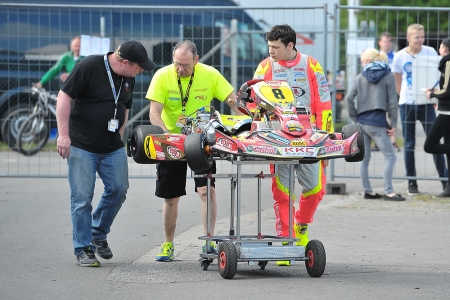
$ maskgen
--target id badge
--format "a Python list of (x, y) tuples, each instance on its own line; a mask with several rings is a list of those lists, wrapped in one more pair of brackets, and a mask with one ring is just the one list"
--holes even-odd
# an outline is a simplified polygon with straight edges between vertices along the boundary
[(108, 130), (112, 132), (115, 132), (118, 128), (119, 123), (117, 119), (111, 119), (108, 123)]

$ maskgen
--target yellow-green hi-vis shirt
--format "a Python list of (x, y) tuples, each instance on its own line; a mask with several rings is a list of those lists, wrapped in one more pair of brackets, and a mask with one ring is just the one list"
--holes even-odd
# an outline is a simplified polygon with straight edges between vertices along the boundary
[[(181, 128), (177, 126), (177, 122), (182, 116), (182, 101), (178, 84), (178, 77), (174, 65), (172, 64), (158, 70), (154, 75), (152, 79), (147, 93), (146, 98), (163, 104), (163, 108), (161, 118), (168, 130), (172, 133), (181, 133)], [(214, 68), (198, 62), (195, 67), (193, 80), (185, 110), (185, 116), (188, 116), (200, 108), (209, 105), (214, 98), (223, 101), (233, 92), (233, 88), (227, 80)], [(184, 97), (190, 80), (190, 77), (180, 77), (183, 93)]]

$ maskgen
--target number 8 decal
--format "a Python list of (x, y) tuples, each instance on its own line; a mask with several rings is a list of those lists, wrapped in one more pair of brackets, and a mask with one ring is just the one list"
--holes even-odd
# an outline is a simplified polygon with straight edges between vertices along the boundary
[(285, 99), (285, 97), (281, 89), (272, 89), (272, 93), (273, 93), (276, 99)]

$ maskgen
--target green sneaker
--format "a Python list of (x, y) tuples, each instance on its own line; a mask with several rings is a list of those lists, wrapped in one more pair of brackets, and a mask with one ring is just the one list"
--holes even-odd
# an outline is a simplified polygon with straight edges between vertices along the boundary
[[(290, 261), (276, 261), (276, 265), (281, 266), (290, 266)], [(282, 242), (282, 245), (287, 245), (290, 243), (286, 242)]]
[(171, 242), (164, 242), (161, 246), (161, 253), (157, 255), (156, 256), (155, 260), (158, 261), (170, 261), (174, 259), (174, 250), (173, 243)]
[(306, 225), (294, 224), (295, 237), (299, 239), (299, 240), (296, 244), (296, 246), (302, 246), (306, 247), (309, 241), (307, 228), (308, 230), (308, 225)]
[[(214, 254), (218, 254), (218, 252), (216, 248), (216, 244), (212, 241), (210, 243), (210, 252), (208, 253)], [(202, 252), (205, 253), (206, 253), (206, 241), (205, 239), (204, 244), (202, 247)]]

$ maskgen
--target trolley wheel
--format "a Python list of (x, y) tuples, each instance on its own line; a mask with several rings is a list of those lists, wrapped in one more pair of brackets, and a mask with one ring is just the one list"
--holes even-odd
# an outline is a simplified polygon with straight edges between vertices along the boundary
[(127, 153), (132, 156), (135, 162), (141, 164), (155, 164), (159, 161), (148, 158), (146, 154), (146, 149), (145, 140), (148, 135), (153, 134), (160, 134), (164, 133), (161, 127), (153, 125), (141, 125), (135, 127), (132, 132), (131, 136), (127, 143)]
[(259, 260), (258, 265), (260, 268), (260, 270), (265, 270), (266, 264), (267, 266), (268, 261), (260, 261)]
[(208, 260), (203, 260), (200, 262), (201, 268), (204, 271), (206, 271), (208, 268), (211, 262), (211, 260), (207, 259)]
[(212, 167), (213, 163), (213, 158), (212, 153), (207, 153), (205, 146), (207, 146), (206, 139), (204, 134), (198, 133), (193, 133), (195, 134), (188, 135), (185, 140), (184, 145), (185, 156), (187, 163), (191, 170), (195, 172), (199, 172), (207, 170)]
[(312, 240), (308, 242), (305, 251), (305, 255), (308, 259), (305, 263), (308, 274), (312, 277), (321, 277), (325, 271), (326, 261), (326, 255), (325, 250), (323, 245), (320, 241), (316, 240)]
[(231, 241), (226, 241), (221, 243), (219, 247), (218, 260), (218, 266), (220, 274), (224, 279), (229, 279), (233, 278), (237, 270), (237, 253), (235, 245)]
[(348, 162), (359, 162), (363, 160), (365, 156), (364, 138), (363, 135), (361, 128), (358, 124), (351, 124), (349, 125), (345, 125), (342, 129), (342, 138), (345, 139), (349, 138), (352, 135), (356, 132), (360, 132), (357, 138), (357, 146), (359, 150), (359, 151), (360, 152), (355, 155), (350, 157), (346, 157), (345, 160)]

